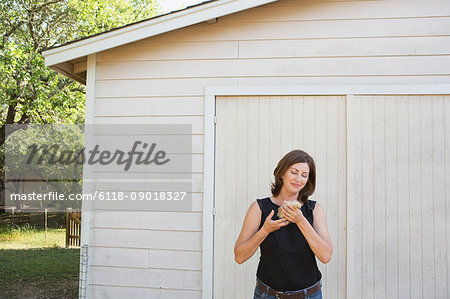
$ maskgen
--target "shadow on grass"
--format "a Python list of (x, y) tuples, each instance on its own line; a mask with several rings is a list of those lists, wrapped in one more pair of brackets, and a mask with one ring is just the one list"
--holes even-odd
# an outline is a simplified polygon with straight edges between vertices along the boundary
[(44, 249), (0, 249), (0, 298), (78, 298), (79, 249), (50, 248)]

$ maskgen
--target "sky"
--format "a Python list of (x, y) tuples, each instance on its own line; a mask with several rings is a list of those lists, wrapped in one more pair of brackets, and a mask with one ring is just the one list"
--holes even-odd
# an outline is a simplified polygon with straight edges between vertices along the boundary
[(160, 5), (164, 13), (170, 12), (176, 10), (199, 3), (206, 1), (207, 0), (159, 0)]

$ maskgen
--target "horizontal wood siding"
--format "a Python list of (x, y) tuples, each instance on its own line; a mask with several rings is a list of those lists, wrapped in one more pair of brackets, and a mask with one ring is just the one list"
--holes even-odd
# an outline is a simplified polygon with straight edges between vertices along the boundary
[[(204, 90), (206, 86), (339, 84), (383, 84), (448, 83), (450, 79), (449, 57), (450, 5), (448, 1), (343, 1), (282, 0), (271, 4), (221, 18), (214, 25), (198, 24), (106, 51), (97, 54), (94, 121), (98, 124), (192, 124), (194, 164), (193, 167), (193, 213), (150, 212), (146, 214), (139, 211), (120, 212), (115, 220), (111, 215), (95, 212), (92, 238), (93, 256), (90, 281), (92, 297), (123, 298), (133, 294), (137, 298), (201, 298), (201, 271), (199, 256), (202, 246), (201, 214), (203, 201)], [(327, 289), (342, 293), (342, 281), (328, 280)], [(343, 224), (343, 205), (338, 205), (339, 213), (327, 215), (335, 221)], [(94, 173), (94, 178), (105, 178), (117, 176), (113, 168), (110, 172)], [(248, 151), (257, 151), (269, 161), (269, 151), (249, 146)], [(330, 275), (344, 275), (344, 268), (330, 266)], [(283, 152), (289, 147), (272, 144), (270, 152)], [(96, 185), (97, 190), (115, 190), (114, 184)], [(334, 240), (342, 239), (337, 227), (331, 227)], [(136, 257), (113, 257), (114, 254), (125, 255), (136, 253)], [(268, 172), (259, 183), (268, 183), (270, 179)], [(130, 172), (128, 178), (139, 178), (139, 172)], [(276, 112), (281, 102), (273, 101), (272, 107)], [(318, 161), (325, 160), (325, 153), (318, 153)], [(342, 185), (336, 177), (330, 183)], [(337, 257), (340, 261), (345, 258), (340, 251)], [(257, 189), (251, 189), (249, 194), (259, 193)], [(305, 115), (313, 122), (312, 115)], [(131, 280), (137, 275), (139, 281)], [(261, 126), (261, 135), (266, 130)], [(190, 261), (177, 261), (184, 258)]]
[(94, 228), (104, 228), (119, 227), (125, 229), (143, 229), (166, 230), (200, 231), (202, 230), (202, 212), (143, 212), (131, 211), (123, 211), (119, 213), (115, 211), (99, 211), (93, 221)]
[(106, 229), (94, 228), (92, 233), (95, 246), (112, 247), (143, 248), (156, 249), (179, 250), (201, 250), (201, 232), (191, 232), (183, 230), (174, 231), (158, 230), (152, 230), (112, 229)]
[[(305, 84), (404, 83), (449, 82), (448, 64), (450, 25), (450, 10), (448, 1), (433, 1), (433, 6), (426, 1), (416, 1), (405, 3), (401, 1), (359, 1), (339, 2), (282, 1), (222, 18), (214, 25), (200, 24), (100, 53), (98, 61), (99, 96), (107, 96), (108, 92), (121, 96), (120, 90), (127, 90), (122, 84), (127, 84), (132, 95), (148, 96), (153, 95), (173, 96), (182, 91), (184, 96), (202, 96), (204, 86), (212, 85), (281, 84)], [(179, 88), (165, 89), (165, 95), (157, 88), (151, 93), (140, 93), (147, 90), (144, 86), (153, 84), (161, 86), (172, 83)], [(197, 83), (201, 85), (196, 94), (194, 88)]]
[(117, 285), (123, 283), (131, 287), (138, 287), (168, 289), (178, 289), (195, 291), (201, 289), (201, 271), (185, 271), (162, 269), (149, 269), (127, 268), (111, 267), (91, 266), (97, 270), (93, 271), (91, 281), (93, 284), (100, 285)]
[(91, 285), (92, 293), (93, 298), (102, 298), (117, 299), (128, 298), (151, 299), (156, 298), (179, 299), (198, 299), (202, 298), (201, 291), (183, 290), (179, 290), (164, 288), (165, 289), (158, 288), (154, 288), (126, 287), (95, 285)]
[[(96, 116), (103, 117), (107, 116), (112, 117), (117, 116), (117, 111), (121, 111), (121, 116), (169, 116), (188, 115), (195, 116), (204, 114), (204, 105), (202, 97), (168, 97), (154, 98), (150, 97), (134, 98), (127, 98), (127, 102), (120, 98), (98, 98), (95, 106)], [(171, 107), (170, 111), (167, 110), (167, 105)]]
[(443, 56), (438, 59), (433, 56), (381, 57), (370, 58), (364, 57), (323, 57), (319, 59), (315, 58), (282, 58), (272, 59), (258, 58), (231, 60), (207, 60), (178, 62), (180, 61), (169, 61), (159, 62), (151, 61), (127, 62), (127, 69), (123, 69), (123, 62), (104, 64), (98, 72), (98, 78), (105, 80), (123, 80), (142, 79), (146, 80), (166, 78), (207, 78), (214, 77), (223, 78), (265, 76), (287, 77), (298, 76), (343, 76), (382, 75), (386, 74), (407, 76), (416, 75), (448, 75), (448, 65), (450, 65), (450, 56)]
[(92, 258), (92, 265), (97, 266), (119, 267), (126, 268), (141, 268), (146, 269), (150, 268), (159, 269), (184, 270), (190, 270), (201, 271), (201, 251), (187, 251), (160, 249), (136, 249), (128, 248), (106, 247), (93, 247)]

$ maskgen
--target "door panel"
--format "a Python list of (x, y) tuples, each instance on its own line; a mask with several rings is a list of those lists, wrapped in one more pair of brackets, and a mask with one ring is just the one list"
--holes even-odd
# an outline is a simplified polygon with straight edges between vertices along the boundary
[(348, 149), (353, 158), (348, 169), (349, 180), (352, 184), (349, 194), (349, 218), (351, 222), (349, 239), (351, 239), (348, 256), (351, 260), (348, 276), (350, 284), (347, 298), (449, 298), (449, 242), (450, 198), (448, 194), (450, 162), (450, 96), (356, 96), (349, 99), (349, 126)]
[(324, 207), (334, 248), (332, 261), (325, 266), (318, 262), (324, 278), (324, 295), (328, 298), (345, 298), (346, 240), (345, 230), (346, 220), (346, 152), (345, 97), (333, 96), (270, 96), (262, 97), (216, 97), (216, 114), (217, 118), (216, 133), (215, 200), (216, 214), (214, 224), (214, 298), (251, 298), (255, 287), (256, 271), (259, 255), (259, 249), (251, 259), (241, 265), (235, 264), (233, 249), (247, 211), (253, 201), (270, 195), (270, 184), (273, 178), (272, 174), (277, 162), (288, 152), (293, 149), (303, 149), (315, 159), (317, 170), (316, 192), (311, 199), (319, 201)]

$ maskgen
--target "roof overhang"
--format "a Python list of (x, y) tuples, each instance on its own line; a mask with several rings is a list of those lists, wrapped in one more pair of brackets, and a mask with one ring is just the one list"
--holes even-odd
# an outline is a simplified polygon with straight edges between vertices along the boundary
[(86, 76), (86, 61), (88, 55), (96, 53), (157, 35), (231, 14), (273, 2), (279, 1), (277, 0), (217, 0), (194, 6), (145, 21), (130, 25), (74, 42), (55, 48), (44, 51), (45, 65), (81, 83), (85, 84)]

